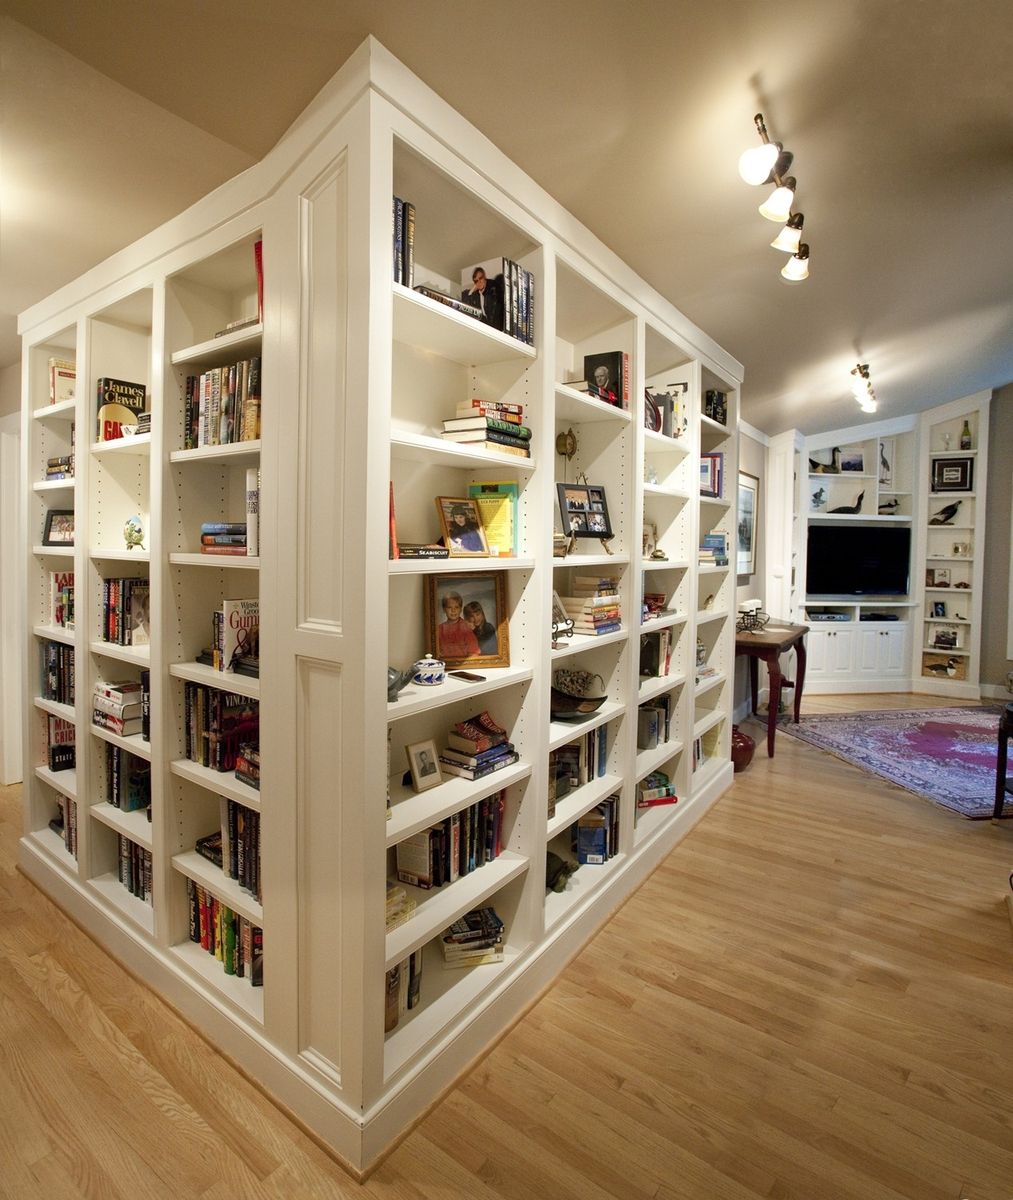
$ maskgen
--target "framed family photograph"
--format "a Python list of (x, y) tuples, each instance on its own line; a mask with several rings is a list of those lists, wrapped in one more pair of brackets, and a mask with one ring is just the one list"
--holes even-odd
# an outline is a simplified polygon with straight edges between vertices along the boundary
[(946, 603), (942, 601), (937, 601), (932, 604), (932, 614), (934, 618), (946, 618), (947, 614)]
[(956, 491), (970, 491), (973, 483), (973, 459), (969, 457), (946, 457), (933, 459), (932, 465), (931, 488), (933, 492)]
[(73, 510), (48, 510), (46, 516), (42, 544), (46, 546), (74, 546), (75, 515)]
[(490, 572), (435, 574), (427, 577), (425, 596), (425, 628), (428, 648), (450, 668), (468, 666), (509, 667), (509, 625), (503, 572)]
[(568, 535), (606, 539), (613, 537), (604, 486), (558, 483), (557, 489), (563, 533)]
[(418, 793), (439, 785), (442, 781), (438, 752), (435, 744), (431, 739), (407, 745), (406, 750), (413, 788)]
[(450, 557), (489, 556), (489, 548), (479, 506), (475, 498), (471, 498), (440, 497), (435, 498), (443, 537)]
[(756, 526), (758, 505), (758, 494), (759, 478), (745, 472), (739, 472), (738, 481), (737, 567), (737, 575), (751, 575), (755, 573)]

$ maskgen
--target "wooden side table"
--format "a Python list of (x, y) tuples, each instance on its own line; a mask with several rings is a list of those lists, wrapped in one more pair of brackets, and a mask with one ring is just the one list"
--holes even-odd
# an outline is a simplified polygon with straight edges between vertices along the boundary
[[(809, 632), (809, 626), (772, 622), (762, 630), (736, 632), (736, 656), (744, 655), (749, 657), (752, 713), (756, 715), (758, 706), (758, 664), (761, 659), (766, 663), (769, 675), (769, 686), (767, 728), (767, 756), (773, 758), (777, 716), (782, 688), (794, 688), (794, 722), (798, 723), (806, 670), (805, 634)], [(780, 667), (780, 656), (794, 647), (796, 654), (796, 680), (792, 681), (783, 677)]]

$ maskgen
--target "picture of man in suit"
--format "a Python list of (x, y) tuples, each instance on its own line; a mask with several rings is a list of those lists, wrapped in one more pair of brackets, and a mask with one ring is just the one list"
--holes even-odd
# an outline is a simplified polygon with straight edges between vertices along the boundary
[(490, 280), (484, 267), (479, 265), (474, 268), (471, 276), (472, 286), (462, 291), (462, 300), (480, 310), (482, 314), (482, 322), (502, 331), (504, 312), (502, 290), (502, 276)]

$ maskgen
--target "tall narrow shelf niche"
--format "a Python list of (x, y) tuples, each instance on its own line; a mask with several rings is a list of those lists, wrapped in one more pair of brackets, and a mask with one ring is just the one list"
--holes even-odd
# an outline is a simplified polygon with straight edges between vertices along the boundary
[[(368, 39), (264, 161), (23, 316), (27, 578), (25, 823), (19, 858), (25, 872), (356, 1170), (366, 1170), (521, 1012), (728, 786), (734, 625), (735, 443), (741, 367), (609, 252), (372, 39)], [(144, 384), (152, 426), (115, 442), (96, 440), (95, 387), (103, 376)], [(436, 500), (485, 504), (488, 553), (449, 554)], [(459, 306), (477, 265), (509, 275), (510, 317), (494, 328)], [(494, 771), (460, 769), (459, 727), (486, 713), (511, 743)], [(94, 725), (95, 686), (126, 692), (145, 687), (148, 725), (113, 729)], [(467, 967), (444, 934), (479, 909), (494, 909), (503, 932)], [(472, 406), (508, 411), (529, 433), (462, 441), (448, 435)], [(229, 604), (257, 614), (256, 653), (230, 653), (223, 629)], [(73, 398), (49, 403), (49, 359), (73, 360), (81, 384)], [(601, 701), (593, 712), (568, 720), (552, 690), (589, 683)], [(43, 545), (46, 511), (73, 511), (74, 543)], [(147, 636), (126, 637), (122, 606), (130, 595), (147, 598)], [(463, 672), (429, 684), (413, 664), (441, 650)], [(488, 609), (467, 638), (449, 624), (457, 597)], [(50, 755), (50, 717), (75, 741), (76, 763)], [(555, 598), (576, 609), (578, 629), (552, 641)], [(444, 757), (436, 786), (420, 786), (418, 747)], [(47, 479), (48, 460), (68, 457), (79, 430), (75, 477)], [(617, 368), (602, 395), (593, 369), (602, 354)], [(568, 503), (558, 486), (591, 486), (586, 505)], [(658, 425), (648, 394), (679, 401)], [(564, 518), (594, 536), (562, 540)], [(559, 862), (568, 877), (548, 888), (546, 867)], [(701, 495), (700, 469), (709, 464), (717, 488)], [(725, 397), (720, 416), (703, 415), (712, 392)], [(221, 960), (209, 931), (226, 930)]]

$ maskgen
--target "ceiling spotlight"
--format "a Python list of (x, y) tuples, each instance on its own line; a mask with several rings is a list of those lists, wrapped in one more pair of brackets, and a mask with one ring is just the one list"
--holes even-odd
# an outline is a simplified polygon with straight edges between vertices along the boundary
[(853, 377), (851, 386), (854, 397), (862, 411), (869, 413), (877, 412), (877, 400), (871, 382), (868, 364), (859, 364), (850, 372)]
[(769, 141), (762, 114), (758, 113), (753, 119), (763, 144), (746, 150), (740, 157), (738, 167), (740, 176), (747, 184), (760, 185), (770, 179), (781, 149), (779, 145)]
[(804, 223), (804, 216), (801, 212), (790, 216), (787, 222), (777, 236), (770, 244), (772, 248), (793, 254), (797, 253), (800, 245), (802, 228)]
[(796, 180), (792, 175), (778, 181), (778, 185), (765, 202), (759, 206), (758, 210), (762, 216), (772, 221), (784, 224), (789, 219), (794, 198)]
[(782, 277), (789, 281), (800, 281), (809, 277), (809, 244), (801, 243), (797, 251), (787, 262), (781, 270)]

